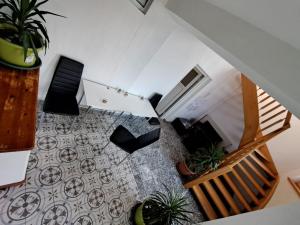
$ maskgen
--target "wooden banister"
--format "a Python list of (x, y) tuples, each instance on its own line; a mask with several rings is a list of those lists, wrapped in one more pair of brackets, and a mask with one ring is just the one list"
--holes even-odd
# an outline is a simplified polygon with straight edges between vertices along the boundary
[(218, 177), (231, 171), (231, 168), (228, 166), (220, 168), (218, 170), (211, 172), (203, 176), (201, 176), (190, 181), (184, 184), (184, 187), (188, 189), (193, 187), (194, 186), (202, 183), (208, 180), (210, 180)]
[(218, 218), (255, 210), (263, 208), (270, 200), (275, 191), (280, 179), (275, 165), (266, 143), (280, 134), (289, 128), (292, 114), (262, 89), (249, 80), (246, 76), (241, 75), (241, 83), (243, 91), (244, 115), (244, 130), (238, 150), (228, 153), (216, 171), (208, 171), (202, 175), (191, 180), (184, 184), (185, 188), (193, 190), (194, 193), (205, 213), (210, 220)]
[(258, 130), (259, 126), (259, 119), (258, 102), (257, 97), (253, 98), (253, 96), (257, 96), (257, 88), (255, 84), (249, 80), (246, 76), (242, 74), (241, 77), (241, 83), (243, 92), (243, 96), (244, 118), (244, 132), (240, 143), (240, 147), (251, 142), (255, 140), (256, 134)]

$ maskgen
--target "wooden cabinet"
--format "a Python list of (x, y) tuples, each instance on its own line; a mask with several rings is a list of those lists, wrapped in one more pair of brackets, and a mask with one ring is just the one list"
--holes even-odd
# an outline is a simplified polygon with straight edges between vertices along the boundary
[(39, 69), (28, 71), (23, 71), (0, 66), (0, 170), (0, 187), (7, 186), (21, 182), (25, 179), (26, 169), (30, 152), (35, 146), (35, 139), (37, 107), (39, 73)]
[(35, 138), (36, 113), (37, 105), (39, 70), (25, 71), (12, 69), (0, 66), (0, 152), (22, 151), (34, 148)]

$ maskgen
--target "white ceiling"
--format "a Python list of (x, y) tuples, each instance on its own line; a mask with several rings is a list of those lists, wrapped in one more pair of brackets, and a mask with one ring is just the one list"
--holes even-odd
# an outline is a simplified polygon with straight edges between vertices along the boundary
[(300, 5), (300, 0), (204, 0), (219, 7), (243, 19), (259, 28), (280, 39), (299, 49), (300, 49)]

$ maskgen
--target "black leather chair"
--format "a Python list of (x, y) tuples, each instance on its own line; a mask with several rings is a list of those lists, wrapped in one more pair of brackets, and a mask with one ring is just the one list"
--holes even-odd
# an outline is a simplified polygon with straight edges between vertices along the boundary
[[(120, 124), (114, 131), (112, 135), (110, 137), (110, 141), (128, 153), (130, 154), (124, 158), (119, 164), (120, 164), (131, 154), (137, 150), (147, 146), (159, 140), (160, 134), (160, 128), (154, 130), (140, 136), (136, 138), (133, 134), (124, 127)], [(109, 144), (108, 142), (107, 144), (103, 149)]]
[(79, 109), (78, 104), (76, 98), (77, 92), (79, 87), (84, 66), (82, 63), (76, 61), (63, 56), (61, 56), (58, 63), (54, 74), (43, 105), (43, 110), (45, 113), (49, 113), (65, 115), (71, 115), (75, 116), (79, 115)]
[(162, 95), (157, 93), (154, 93), (149, 99), (150, 103), (154, 109), (156, 108), (158, 104), (162, 97)]
[[(150, 105), (151, 104), (154, 109), (156, 108), (159, 102), (163, 96), (161, 94), (155, 93), (149, 98)], [(153, 117), (154, 118), (146, 118), (148, 121), (150, 125), (159, 125), (160, 123), (158, 119)]]

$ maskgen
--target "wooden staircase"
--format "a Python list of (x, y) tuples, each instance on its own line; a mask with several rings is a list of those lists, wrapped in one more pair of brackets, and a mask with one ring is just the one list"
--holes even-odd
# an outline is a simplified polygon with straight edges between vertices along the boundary
[(264, 208), (271, 198), (279, 182), (279, 177), (274, 163), (267, 147), (266, 143), (290, 127), (291, 113), (288, 111), (274, 99), (244, 76), (243, 74), (241, 78), (242, 82), (244, 109), (244, 133), (241, 140), (239, 148), (235, 151), (227, 155), (219, 168), (215, 171), (203, 175), (191, 180), (184, 184), (185, 188), (191, 189), (199, 203), (200, 207), (209, 220), (226, 217)]

